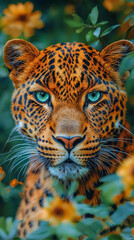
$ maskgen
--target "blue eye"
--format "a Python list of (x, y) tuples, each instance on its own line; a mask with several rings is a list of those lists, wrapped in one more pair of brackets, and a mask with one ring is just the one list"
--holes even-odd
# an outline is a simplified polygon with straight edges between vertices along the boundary
[(99, 91), (93, 91), (95, 92), (88, 93), (87, 96), (87, 101), (91, 103), (95, 103), (101, 99), (103, 95), (103, 93)]
[(50, 95), (47, 93), (43, 91), (37, 91), (39, 92), (34, 92), (33, 94), (36, 100), (41, 103), (47, 103), (50, 99)]

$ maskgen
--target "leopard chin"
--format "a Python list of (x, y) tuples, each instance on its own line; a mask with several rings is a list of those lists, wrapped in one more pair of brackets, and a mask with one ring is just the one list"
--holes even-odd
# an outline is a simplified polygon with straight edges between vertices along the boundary
[(69, 162), (63, 162), (62, 164), (55, 166), (51, 166), (49, 167), (49, 171), (51, 175), (58, 178), (59, 179), (64, 181), (69, 180), (73, 180), (80, 179), (85, 176), (89, 173), (89, 168), (85, 167), (86, 166), (81, 166), (77, 164), (72, 162), (73, 163)]

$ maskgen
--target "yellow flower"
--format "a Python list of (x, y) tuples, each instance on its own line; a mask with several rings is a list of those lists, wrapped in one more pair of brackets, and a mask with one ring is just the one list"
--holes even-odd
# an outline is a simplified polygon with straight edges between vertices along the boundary
[(33, 12), (34, 5), (30, 2), (26, 2), (26, 3), (11, 4), (8, 5), (8, 8), (4, 9), (3, 13), (4, 13), (5, 16), (2, 19), (1, 25), (3, 26), (3, 31), (7, 34), (13, 37), (19, 37), (24, 31), (24, 36), (26, 37), (30, 37), (34, 35), (34, 29), (40, 29), (44, 27), (44, 24), (40, 18), (41, 17), (41, 13), (42, 12), (38, 11)]
[(2, 180), (5, 176), (6, 175), (2, 167), (0, 165), (0, 181), (2, 181)]
[(128, 198), (131, 194), (131, 192), (134, 187), (134, 155), (132, 155), (132, 156), (128, 158), (124, 161), (123, 165), (120, 166), (117, 171), (117, 174), (122, 177), (122, 180), (125, 185), (125, 190), (124, 190), (126, 198), (127, 196)]
[(76, 222), (81, 220), (81, 218), (76, 209), (75, 206), (66, 199), (62, 199), (59, 197), (55, 197), (50, 204), (50, 205), (41, 211), (39, 218), (45, 221), (49, 221), (51, 225), (57, 225), (61, 223), (62, 222)]
[(103, 5), (108, 11), (118, 11), (122, 10), (122, 8), (125, 2), (124, 0), (104, 0)]
[(16, 179), (12, 179), (9, 184), (11, 187), (15, 187), (19, 184), (22, 185), (24, 184)]

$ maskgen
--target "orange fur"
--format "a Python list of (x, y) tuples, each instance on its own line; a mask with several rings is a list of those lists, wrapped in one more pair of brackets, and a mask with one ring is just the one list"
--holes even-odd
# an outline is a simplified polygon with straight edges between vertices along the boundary
[[(82, 194), (87, 197), (86, 201), (93, 205), (100, 204), (100, 194), (96, 187), (101, 184), (99, 180), (102, 176), (115, 172), (121, 161), (126, 158), (127, 154), (132, 152), (134, 148), (133, 140), (131, 135), (128, 131), (121, 127), (129, 128), (126, 119), (126, 107), (127, 95), (124, 89), (124, 80), (119, 75), (118, 70), (119, 64), (124, 56), (128, 53), (134, 50), (133, 44), (125, 40), (118, 41), (106, 47), (101, 53), (87, 45), (76, 43), (66, 43), (53, 45), (39, 52), (33, 45), (23, 40), (11, 40), (6, 45), (4, 51), (4, 62), (11, 71), (10, 78), (14, 82), (15, 88), (12, 100), (12, 113), (15, 120), (16, 124), (20, 123), (20, 131), (29, 138), (33, 139), (37, 147), (38, 158), (36, 155), (37, 166), (30, 165), (24, 188), (24, 195), (19, 208), (17, 217), (23, 222), (19, 225), (19, 236), (24, 237), (30, 232), (37, 228), (40, 213), (45, 205), (45, 199), (48, 194), (56, 194), (52, 186), (51, 175), (60, 179), (68, 185), (75, 178), (79, 181), (79, 186), (77, 194)], [(35, 96), (34, 92), (41, 91), (49, 93), (49, 101), (45, 103), (40, 103)], [(93, 103), (88, 101), (88, 93), (99, 92), (101, 97), (98, 101)], [(69, 151), (65, 147), (70, 146)], [(34, 164), (35, 159), (33, 154), (33, 162)], [(126, 137), (127, 141), (122, 140)], [(70, 153), (69, 157), (65, 157)]]

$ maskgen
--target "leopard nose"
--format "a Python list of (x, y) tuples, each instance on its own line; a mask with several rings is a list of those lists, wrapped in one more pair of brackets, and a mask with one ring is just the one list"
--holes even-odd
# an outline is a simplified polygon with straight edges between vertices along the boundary
[(83, 137), (77, 136), (59, 136), (54, 139), (65, 147), (64, 148), (68, 150), (69, 151), (73, 149), (76, 145), (80, 143), (84, 140)]

